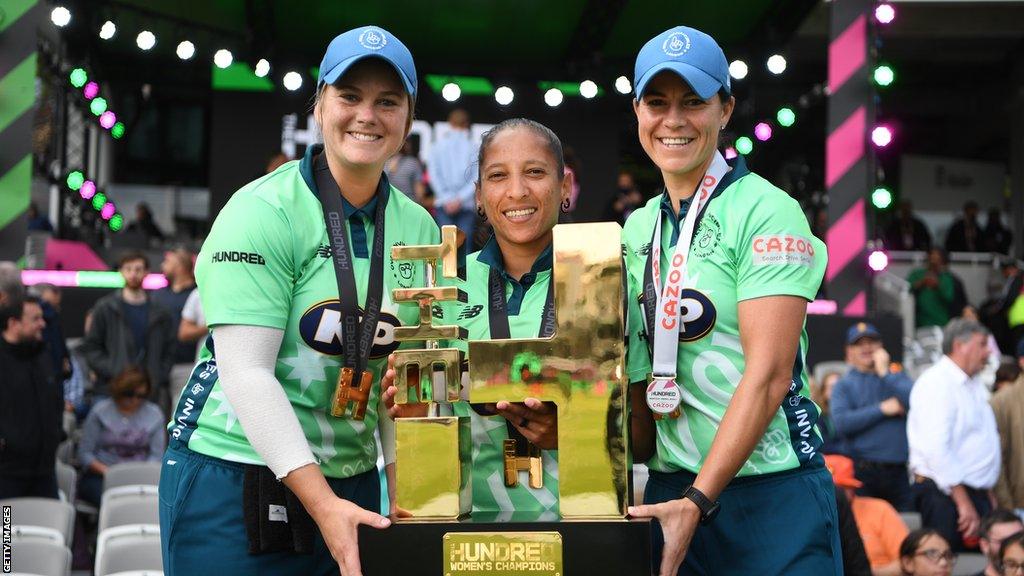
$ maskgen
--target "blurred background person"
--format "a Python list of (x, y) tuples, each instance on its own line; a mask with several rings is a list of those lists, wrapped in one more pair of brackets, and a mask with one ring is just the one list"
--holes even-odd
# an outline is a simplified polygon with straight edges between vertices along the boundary
[(430, 181), (434, 194), (434, 216), (439, 226), (448, 225), (455, 225), (465, 234), (466, 242), (461, 248), (466, 255), (474, 250), (474, 228), (478, 214), (475, 209), (475, 172), (472, 168), (476, 158), (477, 147), (470, 134), (470, 116), (464, 109), (455, 109), (448, 116), (449, 131), (432, 146), (428, 163)]
[(986, 249), (991, 252), (995, 252), (1004, 255), (1009, 253), (1009, 249), (1012, 243), (1013, 235), (1012, 231), (1003, 225), (1001, 218), (1001, 210), (997, 207), (993, 207), (988, 210), (986, 225), (982, 233), (986, 245)]
[(951, 318), (950, 309), (953, 305), (955, 296), (955, 286), (953, 276), (946, 268), (946, 255), (941, 249), (933, 248), (929, 251), (926, 267), (913, 270), (906, 279), (910, 283), (915, 302), (915, 324), (917, 328), (932, 326), (944, 327)]
[(950, 576), (957, 560), (957, 555), (951, 549), (949, 544), (938, 531), (930, 528), (923, 528), (911, 532), (904, 540), (900, 548), (900, 565), (904, 576)]
[(72, 364), (61, 324), (60, 311), (62, 300), (62, 290), (52, 284), (42, 283), (29, 287), (29, 294), (37, 298), (42, 308), (45, 325), (43, 336), (51, 362), (52, 372), (62, 381), (70, 377), (72, 372)]
[(857, 495), (857, 490), (862, 487), (862, 482), (855, 477), (853, 460), (842, 455), (825, 455), (826, 463), (833, 476), (834, 484), (842, 490), (851, 507), (861, 539), (871, 567), (871, 575), (876, 576), (897, 576), (901, 575), (900, 562), (900, 546), (908, 533), (908, 529), (894, 507), (884, 499)]
[(623, 169), (619, 174), (616, 189), (606, 211), (604, 219), (617, 222), (623, 226), (626, 220), (635, 209), (644, 203), (644, 198), (636, 185), (633, 174)]
[(930, 234), (924, 223), (914, 215), (911, 202), (905, 200), (900, 203), (896, 217), (887, 227), (885, 233), (885, 247), (890, 250), (926, 251), (930, 249), (932, 243)]
[(836, 383), (841, 378), (842, 373), (835, 371), (823, 374), (821, 380), (812, 387), (813, 394), (812, 399), (821, 411), (819, 418), (816, 425), (823, 440), (821, 451), (824, 454), (841, 454), (846, 455), (848, 451), (847, 441), (836, 429), (831, 411), (831, 398)]
[(84, 472), (79, 485), (79, 494), (82, 499), (98, 507), (103, 489), (103, 478), (110, 466), (124, 462), (145, 461), (160, 462), (166, 443), (165, 418), (157, 405), (147, 400), (150, 394), (148, 377), (144, 371), (134, 367), (128, 367), (110, 382), (111, 397), (97, 402), (90, 412), (84, 424), (78, 447), (78, 462)]
[(58, 380), (53, 374), (43, 338), (44, 321), (42, 308), (38, 299), (30, 296), (0, 304), (0, 324), (2, 331), (0, 342), (0, 453), (0, 499), (23, 497), (58, 498), (54, 464), (56, 449), (63, 437), (62, 418), (64, 410), (63, 393)]
[(1024, 575), (1024, 533), (1019, 532), (1005, 539), (1000, 549), (999, 558), (1000, 571), (997, 573), (1003, 576), (1019, 576)]
[(406, 139), (401, 150), (385, 163), (385, 171), (392, 186), (401, 191), (415, 201), (423, 205), (426, 199), (426, 189), (423, 179), (423, 167), (418, 157), (417, 147), (412, 137)]
[[(195, 348), (196, 359), (209, 332), (202, 306), (199, 289), (195, 288), (189, 296), (182, 311), (181, 325), (179, 325), (178, 336), (179, 341), (192, 343)], [(172, 398), (177, 398), (180, 394), (180, 388), (176, 390), (172, 389)]]
[(980, 226), (977, 219), (979, 209), (976, 201), (967, 201), (963, 206), (962, 216), (954, 221), (947, 234), (945, 244), (945, 252), (975, 252), (984, 251), (987, 247), (984, 239), (981, 235)]
[[(999, 439), (1000, 461), (1000, 470), (995, 489), (995, 496), (999, 507), (1011, 510), (1015, 510), (1024, 515), (1024, 382), (1018, 371), (1018, 377), (1015, 383), (1003, 386), (991, 399), (991, 405), (995, 419)], [(1018, 362), (1024, 365), (1024, 341), (1018, 349)]]
[(996, 509), (984, 518), (979, 529), (979, 544), (981, 552), (987, 557), (988, 564), (984, 570), (973, 576), (1003, 576), (1000, 559), (1003, 542), (1012, 536), (1024, 530), (1024, 523), (1014, 513), (1004, 509)]
[(127, 231), (139, 233), (144, 237), (150, 241), (157, 240), (162, 240), (166, 237), (155, 221), (151, 210), (147, 203), (141, 202), (136, 205), (134, 221), (127, 226)]
[(27, 229), (30, 231), (36, 231), (53, 232), (54, 230), (52, 224), (47, 216), (41, 214), (36, 203), (30, 203), (26, 213), (27, 219)]
[(151, 293), (153, 302), (160, 304), (170, 313), (171, 330), (176, 342), (172, 355), (172, 364), (168, 378), (168, 389), (158, 390), (157, 403), (165, 413), (169, 414), (173, 400), (177, 398), (177, 394), (187, 381), (195, 362), (195, 349), (194, 340), (185, 341), (178, 337), (183, 308), (187, 300), (196, 287), (194, 275), (194, 257), (190, 251), (180, 248), (165, 253), (161, 266), (161, 270), (168, 282), (167, 286)]

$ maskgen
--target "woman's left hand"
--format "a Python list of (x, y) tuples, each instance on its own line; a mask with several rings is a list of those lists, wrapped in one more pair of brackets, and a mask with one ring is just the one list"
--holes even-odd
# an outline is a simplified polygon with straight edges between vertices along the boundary
[(682, 498), (657, 504), (632, 506), (628, 508), (628, 514), (635, 518), (656, 518), (660, 522), (664, 538), (664, 543), (659, 576), (676, 576), (685, 557), (700, 519), (700, 509), (690, 500)]
[(533, 444), (544, 450), (558, 449), (558, 435), (557, 410), (554, 404), (543, 402), (535, 398), (527, 398), (521, 403), (516, 403), (505, 401), (500, 401), (493, 405), (493, 410), (505, 418), (528, 440)]

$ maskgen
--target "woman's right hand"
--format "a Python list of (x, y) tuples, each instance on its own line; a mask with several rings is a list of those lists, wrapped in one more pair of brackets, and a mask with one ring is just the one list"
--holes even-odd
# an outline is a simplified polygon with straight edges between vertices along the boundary
[(362, 576), (358, 542), (358, 525), (363, 524), (379, 529), (388, 528), (391, 523), (389, 519), (378, 514), (364, 509), (349, 501), (337, 497), (332, 494), (313, 507), (312, 517), (318, 526), (327, 546), (338, 565), (342, 576)]
[[(394, 366), (394, 353), (388, 356), (388, 366), (381, 380), (382, 395), (388, 414), (392, 419), (412, 417), (425, 417), (427, 414), (427, 403), (396, 404), (394, 399), (398, 391), (395, 385), (396, 373)], [(418, 377), (418, 373), (414, 376)]]

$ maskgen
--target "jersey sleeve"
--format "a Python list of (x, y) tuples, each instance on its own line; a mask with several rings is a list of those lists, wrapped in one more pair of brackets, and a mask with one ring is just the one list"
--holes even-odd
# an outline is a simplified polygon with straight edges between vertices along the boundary
[(291, 227), (284, 214), (261, 198), (237, 192), (219, 214), (201, 251), (197, 264), (197, 279), (204, 313), (209, 326), (232, 324), (261, 326), (284, 329), (289, 315), (293, 280), (292, 243)]
[(827, 253), (824, 243), (812, 235), (807, 221), (797, 202), (781, 191), (771, 190), (757, 195), (752, 207), (748, 204), (744, 209), (746, 221), (738, 230), (735, 246), (737, 277), (737, 297), (739, 301), (773, 295), (791, 295), (813, 300), (819, 288), (827, 263)]

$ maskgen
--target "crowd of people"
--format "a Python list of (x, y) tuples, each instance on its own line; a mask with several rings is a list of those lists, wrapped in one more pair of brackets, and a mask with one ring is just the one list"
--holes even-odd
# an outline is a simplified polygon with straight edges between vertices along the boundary
[[(976, 320), (955, 317), (943, 327), (942, 358), (912, 381), (884, 347), (882, 334), (871, 323), (859, 322), (849, 328), (846, 339), (846, 371), (821, 374), (816, 387), (822, 415), (818, 425), (836, 485), (846, 491), (873, 574), (948, 574), (956, 552), (980, 551), (990, 560), (984, 576), (1017, 573), (1004, 570), (1005, 543), (1024, 528), (1024, 457), (1024, 440), (1019, 432), (1024, 428), (1024, 378), (1024, 341), (1017, 346), (1014, 363), (1006, 368), (1000, 388), (990, 391), (980, 376), (992, 353), (989, 330)], [(924, 532), (908, 533), (896, 512), (918, 512)]]

